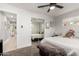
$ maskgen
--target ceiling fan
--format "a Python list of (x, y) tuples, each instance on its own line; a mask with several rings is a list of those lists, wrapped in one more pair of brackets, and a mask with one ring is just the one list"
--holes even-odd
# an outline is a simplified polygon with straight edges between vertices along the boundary
[(64, 7), (60, 5), (59, 5), (56, 3), (48, 3), (50, 4), (39, 6), (38, 7), (38, 8), (49, 7), (48, 11), (46, 12), (50, 12), (49, 11), (54, 9), (56, 7), (62, 9)]

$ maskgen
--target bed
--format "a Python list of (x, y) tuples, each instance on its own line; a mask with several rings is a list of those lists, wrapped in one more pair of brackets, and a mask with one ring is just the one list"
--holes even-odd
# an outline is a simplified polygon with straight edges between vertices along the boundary
[(57, 46), (59, 46), (57, 47), (64, 49), (68, 57), (69, 56), (79, 56), (79, 39), (75, 38), (66, 38), (59, 36), (55, 36), (57, 37), (52, 37), (46, 38), (41, 41), (41, 44), (47, 44), (46, 47), (48, 45), (52, 47), (54, 46), (52, 45)]
[(32, 38), (31, 36), (32, 40), (35, 40), (35, 38), (39, 39), (44, 37), (44, 34), (32, 34)]

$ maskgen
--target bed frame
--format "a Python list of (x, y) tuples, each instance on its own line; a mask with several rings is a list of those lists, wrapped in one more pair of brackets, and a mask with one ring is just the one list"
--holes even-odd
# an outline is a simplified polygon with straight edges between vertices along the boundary
[(37, 48), (39, 48), (39, 54), (42, 56), (66, 56), (66, 53), (63, 49), (55, 47), (51, 48), (51, 47), (39, 44), (38, 46), (37, 44)]

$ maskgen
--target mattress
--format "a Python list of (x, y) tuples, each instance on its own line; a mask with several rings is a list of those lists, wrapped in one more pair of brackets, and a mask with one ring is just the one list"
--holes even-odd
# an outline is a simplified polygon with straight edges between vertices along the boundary
[(79, 39), (75, 38), (66, 38), (58, 36), (59, 37), (52, 37), (46, 38), (41, 41), (41, 43), (46, 43), (51, 45), (55, 45), (59, 47), (64, 49), (67, 53), (67, 55), (78, 55), (79, 57)]
[(37, 38), (43, 38), (43, 34), (32, 34), (32, 39)]

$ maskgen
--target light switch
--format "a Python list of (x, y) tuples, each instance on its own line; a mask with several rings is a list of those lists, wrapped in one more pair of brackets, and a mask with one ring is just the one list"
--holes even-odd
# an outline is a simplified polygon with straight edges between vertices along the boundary
[(21, 28), (23, 28), (23, 25), (21, 25)]

